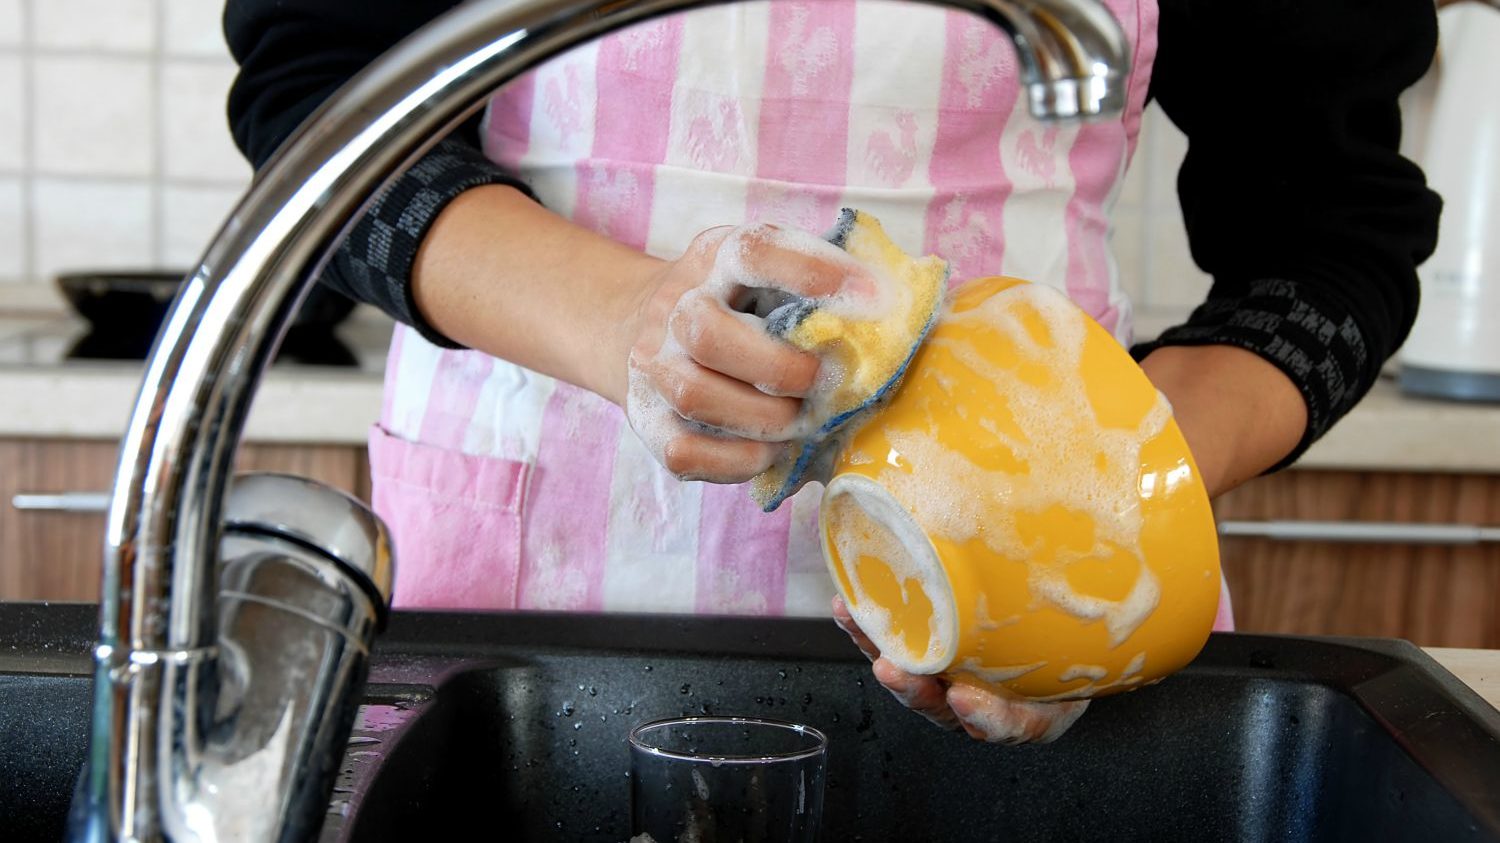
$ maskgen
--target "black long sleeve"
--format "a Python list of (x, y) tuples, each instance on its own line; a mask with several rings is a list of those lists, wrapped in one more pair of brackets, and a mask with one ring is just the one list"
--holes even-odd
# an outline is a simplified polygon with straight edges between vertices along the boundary
[[(333, 0), (227, 0), (223, 25), (230, 50), (241, 67), (228, 98), (229, 121), (236, 143), (258, 171), (293, 131), (344, 83), (407, 35), (458, 4), (458, 0)], [(375, 305), (439, 345), (456, 347), (421, 318), (412, 299), (410, 277), (418, 247), (429, 227), (448, 202), (467, 189), (484, 184), (508, 184), (528, 190), (488, 160), (477, 147), (477, 132), (471, 130), (452, 133), (387, 188), (356, 224), (335, 253), (320, 281), (349, 297)]]
[(1153, 344), (1135, 349), (1138, 357), (1161, 345), (1227, 344), (1251, 350), (1276, 365), (1300, 388), (1309, 409), (1309, 426), (1301, 443), (1282, 465), (1294, 460), (1367, 392), (1411, 328), (1418, 305), (1417, 265), (1435, 249), (1440, 202), (1417, 166), (1399, 155), (1401, 127), (1397, 96), (1425, 73), (1436, 49), (1436, 17), (1432, 0), (1265, 0), (1229, 3), (1218, 0), (1160, 0), (1159, 52), (1150, 93), (1188, 137), (1189, 147), (1177, 184), (1193, 258), (1214, 280), (1207, 300), (1184, 325), (1168, 330)]

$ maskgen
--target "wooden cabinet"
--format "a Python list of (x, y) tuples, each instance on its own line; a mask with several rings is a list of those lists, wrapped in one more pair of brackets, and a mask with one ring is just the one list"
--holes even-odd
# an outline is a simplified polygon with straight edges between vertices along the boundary
[[(1425, 646), (1500, 648), (1500, 544), (1362, 543), (1225, 537), (1220, 546), (1239, 628), (1244, 631), (1404, 638)], [(1500, 476), (1377, 472), (1291, 471), (1252, 482), (1218, 500), (1215, 509), (1220, 521), (1328, 521), (1500, 526)]]
[[(109, 490), (117, 457), (117, 443), (99, 440), (28, 439), (0, 439), (0, 600), (97, 601), (103, 540), (104, 517), (100, 513), (18, 510), (11, 503), (17, 493), (99, 492)], [(244, 444), (236, 461), (240, 470), (278, 471), (313, 478), (369, 500), (369, 480), (365, 447), (354, 445), (268, 445)]]
[[(1405, 638), (1425, 646), (1500, 648), (1500, 544), (1448, 545), (1405, 543), (1348, 543), (1225, 537), (1221, 555), (1232, 592), (1239, 628), (1245, 631)], [(0, 600), (97, 600), (103, 524), (102, 514), (15, 510), (10, 501), (19, 492), (106, 491), (114, 470), (117, 449), (113, 442), (0, 438)], [(1219, 500), (1214, 509), (1222, 522), (1313, 521), (1500, 525), (1500, 476), (1379, 472), (1291, 471), (1252, 482)], [(369, 499), (369, 479), (365, 448), (355, 445), (246, 445), (239, 456), (240, 469), (281, 471), (311, 477)]]

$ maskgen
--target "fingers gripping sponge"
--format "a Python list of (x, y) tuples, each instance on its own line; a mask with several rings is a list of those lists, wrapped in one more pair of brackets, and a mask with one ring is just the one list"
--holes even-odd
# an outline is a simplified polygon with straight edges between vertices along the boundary
[(877, 284), (878, 311), (853, 315), (836, 313), (818, 299), (794, 299), (767, 316), (768, 331), (795, 346), (822, 358), (818, 384), (803, 402), (813, 434), (791, 444), (779, 460), (752, 482), (752, 495), (766, 513), (772, 511), (809, 481), (826, 479), (841, 441), (841, 433), (897, 389), (910, 361), (935, 322), (941, 306), (949, 270), (946, 262), (936, 257), (912, 258), (891, 241), (874, 216), (846, 208), (828, 239), (864, 266)]

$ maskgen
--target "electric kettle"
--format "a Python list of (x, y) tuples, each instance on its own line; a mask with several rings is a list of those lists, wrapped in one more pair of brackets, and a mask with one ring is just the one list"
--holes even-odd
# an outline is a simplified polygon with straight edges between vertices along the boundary
[(1417, 320), (1401, 354), (1400, 383), (1404, 392), (1425, 396), (1482, 401), (1500, 401), (1500, 101), (1494, 94), (1500, 71), (1500, 6), (1458, 2), (1440, 11), (1440, 58), (1427, 81), (1435, 93), (1420, 156), (1430, 184), (1445, 200), (1436, 252), (1419, 270), (1423, 296)]

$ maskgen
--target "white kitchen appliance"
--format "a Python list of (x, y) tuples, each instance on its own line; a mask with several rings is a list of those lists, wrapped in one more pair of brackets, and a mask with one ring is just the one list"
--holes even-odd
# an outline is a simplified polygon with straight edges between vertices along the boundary
[(1440, 11), (1440, 59), (1431, 72), (1437, 75), (1421, 157), (1431, 186), (1445, 199), (1436, 253), (1418, 270), (1423, 289), (1420, 311), (1413, 330), (1402, 351), (1400, 381), (1403, 390), (1418, 395), (1500, 402), (1500, 8), (1473, 2), (1455, 4)]

